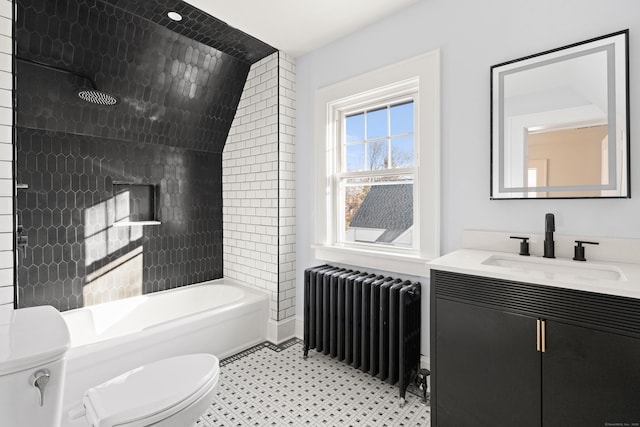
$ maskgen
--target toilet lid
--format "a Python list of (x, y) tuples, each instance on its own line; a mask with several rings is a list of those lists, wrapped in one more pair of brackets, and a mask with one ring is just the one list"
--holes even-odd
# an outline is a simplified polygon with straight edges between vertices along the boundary
[[(219, 372), (218, 358), (210, 354), (191, 354), (162, 360), (134, 369), (86, 391), (83, 401), (86, 411), (86, 419), (95, 427), (109, 427), (147, 418), (175, 407), (176, 411), (182, 408), (180, 404), (195, 394), (206, 393), (216, 383)], [(168, 413), (164, 416), (172, 415)]]

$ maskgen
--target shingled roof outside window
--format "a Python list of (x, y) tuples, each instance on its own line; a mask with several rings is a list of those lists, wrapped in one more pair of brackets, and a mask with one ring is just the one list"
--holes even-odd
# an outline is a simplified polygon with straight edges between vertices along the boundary
[(393, 185), (373, 185), (352, 220), (349, 227), (354, 233), (354, 239), (358, 242), (358, 234), (356, 230), (361, 229), (379, 230), (381, 232), (373, 242), (392, 244), (402, 235), (413, 226), (413, 184), (397, 184)]

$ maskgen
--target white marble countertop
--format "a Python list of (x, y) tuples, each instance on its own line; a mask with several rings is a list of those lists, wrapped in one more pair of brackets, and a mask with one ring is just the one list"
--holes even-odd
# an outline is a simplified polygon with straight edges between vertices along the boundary
[(521, 256), (512, 253), (477, 249), (460, 249), (426, 263), (430, 269), (446, 271), (543, 285), (640, 299), (640, 264), (602, 261), (591, 261), (581, 262), (566, 258), (549, 259), (538, 256)]

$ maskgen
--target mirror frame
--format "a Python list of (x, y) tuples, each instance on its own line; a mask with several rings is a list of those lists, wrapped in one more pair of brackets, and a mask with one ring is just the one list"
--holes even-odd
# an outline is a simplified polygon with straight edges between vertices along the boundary
[[(628, 29), (617, 32), (494, 65), (490, 67), (491, 86), (490, 121), (491, 132), (490, 161), (490, 200), (538, 199), (611, 198), (631, 198), (630, 157), (629, 79), (629, 62)], [(624, 132), (622, 139), (627, 151), (619, 163), (617, 159), (617, 150), (609, 150), (610, 178), (616, 177), (614, 184), (575, 186), (517, 187), (505, 187), (504, 180), (504, 125), (505, 119), (503, 115), (504, 103), (504, 76), (509, 74), (584, 55), (598, 51), (607, 51), (607, 72), (612, 76), (607, 83), (608, 103), (613, 100), (615, 108), (608, 108), (608, 125), (613, 118), (614, 125), (608, 129), (609, 135), (616, 135), (620, 132)], [(584, 191), (616, 190), (619, 194), (599, 196), (566, 196), (567, 191), (583, 192)], [(623, 67), (618, 67), (619, 61), (611, 52), (624, 52)], [(548, 192), (546, 197), (526, 197), (527, 192)], [(615, 146), (617, 138), (609, 138), (609, 144)], [(553, 197), (553, 192), (562, 192), (566, 195)], [(624, 123), (615, 120), (616, 115), (624, 118)], [(624, 101), (615, 95), (624, 94)], [(616, 164), (620, 165), (621, 172), (617, 170)], [(622, 106), (623, 112), (618, 111)]]

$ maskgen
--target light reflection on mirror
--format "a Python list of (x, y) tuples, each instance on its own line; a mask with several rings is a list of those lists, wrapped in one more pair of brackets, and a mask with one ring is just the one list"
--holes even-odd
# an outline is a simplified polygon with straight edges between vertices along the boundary
[(492, 67), (492, 134), (491, 199), (521, 198), (629, 197), (628, 153), (627, 30), (614, 34), (497, 65)]

